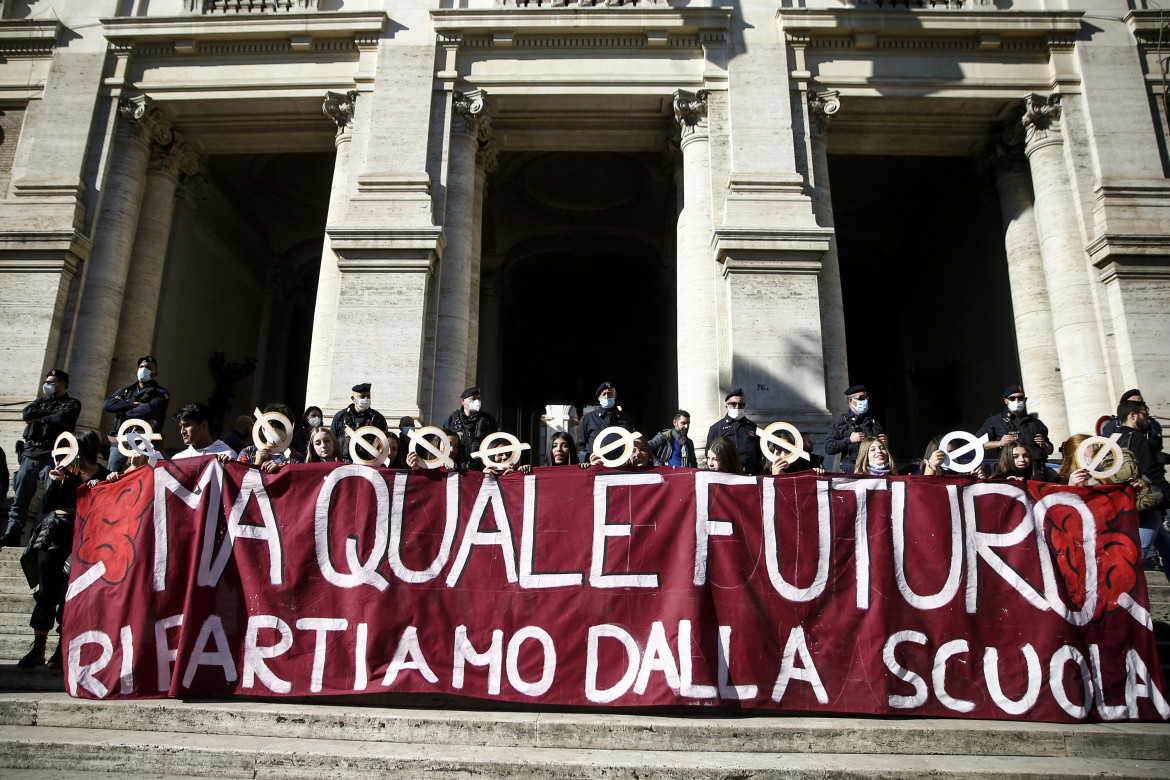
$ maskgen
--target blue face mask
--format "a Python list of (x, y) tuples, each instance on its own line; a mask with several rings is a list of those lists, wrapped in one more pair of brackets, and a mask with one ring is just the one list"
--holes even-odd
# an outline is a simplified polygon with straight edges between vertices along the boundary
[(865, 414), (868, 410), (869, 403), (867, 399), (864, 399), (856, 401), (856, 410), (858, 414)]
[(409, 426), (401, 428), (403, 436), (408, 436), (410, 432), (414, 430), (414, 427)]
[(611, 397), (607, 398), (603, 398), (599, 399), (601, 407), (605, 409), (610, 409), (614, 407), (616, 403), (616, 399)]

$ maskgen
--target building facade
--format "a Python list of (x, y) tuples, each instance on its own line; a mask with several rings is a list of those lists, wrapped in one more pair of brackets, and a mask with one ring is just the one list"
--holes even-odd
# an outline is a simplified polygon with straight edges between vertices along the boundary
[(153, 353), (175, 404), (203, 400), (228, 418), (269, 400), (341, 410), (355, 382), (372, 382), (374, 405), (393, 421), (403, 414), (439, 422), (476, 383), (504, 429), (531, 436), (545, 404), (588, 404), (594, 386), (609, 379), (644, 433), (666, 427), (677, 405), (690, 411), (697, 432), (721, 417), (725, 392), (744, 387), (754, 420), (785, 420), (818, 435), (842, 408), (845, 385), (865, 382), (901, 456), (914, 454), (932, 434), (978, 425), (1017, 379), (1056, 438), (1091, 428), (1127, 387), (1141, 387), (1155, 414), (1170, 410), (1170, 187), (1167, 183), (1164, 17), (1121, 0), (916, 2), (611, 0), (3, 0), (0, 24), (0, 355), (0, 441), (7, 450), (21, 432), (20, 412), (51, 367), (66, 367), (86, 425), (102, 428), (101, 399), (133, 378), (136, 357)]

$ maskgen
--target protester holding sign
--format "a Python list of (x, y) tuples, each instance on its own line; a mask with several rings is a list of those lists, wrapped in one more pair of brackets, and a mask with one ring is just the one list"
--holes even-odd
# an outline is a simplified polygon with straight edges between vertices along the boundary
[(50, 452), (58, 435), (64, 431), (72, 432), (75, 428), (81, 407), (80, 401), (68, 395), (69, 376), (64, 370), (54, 369), (46, 375), (42, 388), (44, 394), (23, 409), (22, 418), (26, 424), (23, 435), (23, 442), (18, 442), (17, 452), (19, 465), (14, 482), (14, 497), (6, 530), (0, 542), (0, 546), (19, 546), (30, 505), (36, 493), (38, 481), (47, 489), (50, 472), (54, 465)]
[(948, 442), (946, 450), (941, 449), (941, 443), (945, 436), (940, 435), (934, 437), (927, 445), (920, 467), (920, 475), (925, 476), (967, 476), (982, 480), (987, 478), (987, 474), (982, 464), (967, 474), (960, 474), (952, 471), (946, 467), (949, 452), (954, 451), (959, 445), (956, 441)]
[(840, 470), (847, 473), (853, 469), (858, 457), (862, 442), (868, 438), (880, 438), (886, 442), (884, 429), (880, 422), (874, 417), (870, 409), (870, 399), (866, 387), (860, 383), (847, 388), (844, 392), (848, 400), (848, 410), (833, 422), (826, 436), (824, 447), (827, 457), (840, 453)]
[[(290, 446), (279, 448), (280, 442), (263, 441), (244, 447), (236, 460), (252, 465), (268, 473), (274, 473), (286, 464), (303, 462), (302, 454)], [(292, 433), (280, 419), (272, 420), (260, 419), (256, 426), (267, 424), (276, 435), (283, 437), (286, 444), (290, 442)], [(264, 417), (270, 414), (280, 415), (284, 421), (291, 421), (291, 410), (283, 403), (270, 403), (263, 408)], [(220, 456), (221, 460), (230, 460), (225, 454)], [(290, 428), (292, 422), (286, 422)]]
[(360, 383), (353, 386), (350, 405), (335, 414), (330, 428), (339, 441), (341, 458), (345, 463), (350, 463), (349, 446), (349, 435), (345, 432), (347, 427), (355, 431), (362, 427), (371, 426), (379, 429), (384, 433), (388, 432), (388, 426), (384, 416), (378, 411), (372, 408), (371, 383)]
[(161, 433), (169, 404), (169, 392), (156, 381), (159, 372), (156, 358), (147, 354), (136, 361), (137, 370), (135, 382), (121, 388), (106, 399), (103, 405), (104, 411), (115, 414), (114, 429), (110, 435), (111, 445), (107, 464), (111, 471), (121, 471), (125, 463), (126, 456), (120, 449), (114, 438), (120, 430), (123, 423), (129, 419), (141, 420), (149, 424), (152, 429)]
[(630, 432), (634, 432), (634, 424), (629, 414), (617, 407), (615, 384), (605, 381), (598, 386), (595, 392), (599, 405), (584, 416), (578, 429), (577, 448), (578, 460), (583, 464), (588, 464), (595, 449), (594, 445), (597, 435), (608, 427), (621, 427)]
[(1022, 444), (1017, 444), (1010, 448), (1002, 448), (1000, 459), (990, 478), (998, 479), (1049, 481), (1048, 475), (1045, 470), (1033, 457), (1032, 449)]
[[(54, 620), (60, 628), (69, 574), (68, 563), (72, 552), (78, 489), (89, 480), (102, 480), (109, 472), (97, 462), (102, 446), (100, 435), (90, 429), (78, 437), (77, 457), (71, 464), (51, 469), (49, 483), (42, 501), (42, 516), (33, 528), (27, 548), (21, 557), (21, 564), (30, 588), (35, 589), (33, 596), (35, 605), (29, 623), (35, 633), (32, 649), (18, 662), (18, 668), (27, 669), (43, 665), (48, 632), (53, 628)], [(47, 663), (58, 667), (62, 662), (62, 648), (59, 644)]]

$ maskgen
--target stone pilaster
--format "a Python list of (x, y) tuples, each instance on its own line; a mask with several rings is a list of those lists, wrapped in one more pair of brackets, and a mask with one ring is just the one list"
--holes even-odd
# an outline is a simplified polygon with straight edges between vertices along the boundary
[(71, 380), (71, 393), (82, 401), (81, 426), (94, 427), (98, 424), (115, 348), (122, 305), (145, 185), (152, 144), (168, 144), (173, 140), (170, 124), (147, 96), (120, 98), (117, 137), (112, 149), (101, 207), (94, 229), (93, 250), (86, 264), (85, 275), (68, 363)]
[[(840, 267), (834, 230), (829, 239), (829, 247), (823, 257), (818, 280), (821, 332), (824, 354), (825, 391), (829, 408), (844, 404), (843, 392), (849, 385), (846, 337)], [(827, 159), (826, 135), (831, 118), (841, 109), (839, 92), (831, 90), (817, 93), (809, 92), (807, 96), (808, 120), (812, 166), (812, 189), (813, 209), (818, 225), (823, 228), (835, 228), (831, 196), (831, 189)]]
[(1073, 203), (1074, 195), (1065, 161), (1060, 123), (1061, 113), (1060, 94), (1046, 96), (1032, 94), (1025, 96), (1022, 122), (1026, 135), (1026, 149), (1034, 190), (1034, 211), (1067, 413), (1069, 430), (1090, 430), (1098, 417), (1112, 408), (1106, 380), (1106, 371), (1092, 291), (1088, 257), (1084, 249), (1085, 241), (1079, 230)]
[(493, 172), (498, 166), (498, 152), (491, 138), (489, 117), (485, 117), (479, 128), (479, 148), (476, 155), (475, 187), (472, 214), (473, 221), (472, 232), (473, 245), (471, 258), (469, 328), (468, 333), (468, 360), (465, 384), (469, 386), (478, 384), (478, 358), (480, 339), (481, 293), (482, 263), (483, 205), (487, 174)]
[(1023, 152), (1024, 128), (1016, 121), (1011, 121), (997, 143), (990, 147), (986, 160), (993, 168), (1004, 229), (1006, 254), (1022, 383), (1029, 397), (1028, 407), (1046, 420), (1053, 441), (1063, 441), (1069, 434), (1068, 421), (1051, 313), (1035, 217), (1031, 183), (1027, 160)]
[[(334, 344), (338, 334), (336, 328), (341, 277), (337, 257), (328, 234), (323, 243), (310, 349), (309, 374), (307, 380), (305, 406), (317, 405), (322, 407), (327, 417), (348, 404), (349, 390), (356, 381), (347, 383), (348, 377), (340, 377), (336, 387), (333, 382)], [(340, 225), (344, 220), (348, 189), (352, 141), (352, 128), (358, 96), (356, 90), (345, 93), (327, 92), (321, 110), (336, 124), (335, 145), (335, 160), (326, 222), (328, 226)]]
[(440, 263), (437, 333), (435, 355), (435, 373), (432, 409), (436, 417), (455, 407), (466, 384), (469, 355), (469, 330), (471, 313), (472, 279), (476, 241), (474, 237), (479, 220), (475, 210), (477, 183), (476, 158), (482, 134), (490, 131), (486, 122), (485, 95), (482, 90), (472, 90), (465, 93), (455, 92), (453, 96), (446, 209), (443, 227), (447, 245)]
[(182, 177), (177, 191), (171, 229), (171, 241), (168, 247), (157, 316), (153, 352), (161, 365), (174, 366), (176, 354), (176, 340), (181, 320), (181, 312), (194, 232), (199, 205), (207, 196), (210, 185), (205, 173), (196, 174)]
[(170, 145), (155, 147), (150, 160), (122, 304), (114, 353), (106, 390), (107, 395), (132, 380), (138, 357), (153, 352), (156, 322), (160, 300), (160, 293), (175, 207), (175, 194), (181, 176), (198, 174), (200, 164), (198, 150), (174, 131)]
[(677, 346), (679, 407), (691, 412), (693, 429), (700, 447), (705, 445), (705, 430), (722, 415), (719, 375), (719, 351), (717, 317), (718, 271), (711, 248), (712, 214), (709, 134), (707, 120), (708, 94), (705, 90), (694, 93), (677, 90), (674, 95), (675, 119), (679, 126), (682, 157), (682, 205), (677, 228)]

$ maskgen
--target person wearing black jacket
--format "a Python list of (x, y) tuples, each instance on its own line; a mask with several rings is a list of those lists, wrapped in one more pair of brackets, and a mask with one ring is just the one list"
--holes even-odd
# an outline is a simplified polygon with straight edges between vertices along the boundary
[(484, 469), (484, 461), (472, 457), (472, 453), (478, 451), (483, 440), (498, 430), (498, 424), (494, 417), (481, 410), (482, 401), (479, 387), (470, 387), (461, 394), (461, 408), (451, 413), (443, 427), (456, 433), (460, 440), (461, 468), (480, 470)]
[(64, 370), (55, 369), (47, 372), (42, 389), (45, 394), (24, 408), (22, 416), (26, 425), (23, 435), (23, 449), (18, 447), (19, 468), (14, 481), (14, 497), (6, 530), (0, 541), (0, 546), (18, 546), (27, 518), (29, 507), (36, 492), (38, 480), (47, 490), (50, 473), (54, 466), (52, 451), (57, 437), (64, 431), (74, 432), (81, 407), (80, 401), (68, 395), (69, 376)]
[(148, 355), (137, 359), (137, 381), (121, 388), (105, 400), (103, 407), (105, 411), (115, 414), (114, 430), (110, 434), (111, 445), (108, 460), (108, 468), (114, 472), (122, 472), (126, 461), (114, 437), (122, 424), (128, 419), (140, 420), (149, 424), (155, 433), (161, 434), (169, 402), (169, 391), (157, 383), (158, 365), (154, 357)]
[(697, 461), (694, 443), (689, 437), (690, 413), (679, 408), (673, 418), (672, 428), (661, 431), (648, 442), (654, 457), (654, 465), (691, 468), (697, 468)]
[(869, 412), (869, 397), (865, 386), (858, 384), (846, 388), (845, 393), (848, 399), (848, 410), (831, 424), (825, 439), (824, 448), (826, 456), (841, 454), (840, 471), (844, 473), (853, 473), (861, 442), (868, 438), (875, 438), (881, 440), (888, 447), (883, 425)]
[(600, 405), (583, 416), (579, 426), (577, 442), (578, 458), (583, 465), (590, 462), (596, 437), (604, 428), (617, 426), (633, 433), (634, 429), (632, 418), (616, 406), (616, 387), (610, 382), (606, 381), (599, 385), (595, 393)]
[(374, 426), (384, 433), (388, 433), (388, 427), (384, 415), (371, 407), (371, 383), (360, 383), (352, 387), (351, 404), (334, 415), (330, 428), (338, 440), (340, 447), (339, 455), (344, 463), (351, 463), (349, 448), (350, 437), (346, 432), (347, 425), (353, 432), (364, 426)]
[[(1163, 438), (1161, 426), (1155, 418), (1149, 417), (1150, 426), (1141, 433), (1145, 436), (1156, 459), (1161, 463), (1166, 463), (1166, 458), (1163, 454)], [(1121, 425), (1117, 417), (1113, 415), (1102, 426), (1101, 435), (1107, 437), (1118, 431)], [(1135, 388), (1125, 392), (1121, 397), (1119, 402), (1134, 401), (1138, 403), (1145, 403), (1140, 390)]]
[(763, 455), (759, 445), (759, 438), (756, 434), (757, 424), (746, 416), (746, 398), (742, 388), (737, 388), (724, 396), (727, 409), (725, 416), (710, 426), (706, 443), (708, 447), (718, 437), (725, 437), (735, 443), (743, 473), (750, 475), (759, 475), (763, 473)]
[(1037, 462), (1044, 463), (1054, 448), (1048, 437), (1048, 428), (1036, 415), (1028, 413), (1026, 406), (1027, 398), (1021, 385), (1015, 384), (1004, 389), (1005, 409), (989, 416), (980, 429), (976, 432), (976, 436), (987, 435), (990, 440), (984, 445), (986, 450), (994, 450), (1014, 445), (1017, 441), (1031, 448)]

